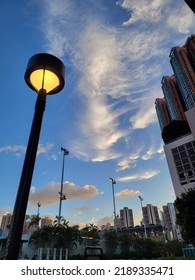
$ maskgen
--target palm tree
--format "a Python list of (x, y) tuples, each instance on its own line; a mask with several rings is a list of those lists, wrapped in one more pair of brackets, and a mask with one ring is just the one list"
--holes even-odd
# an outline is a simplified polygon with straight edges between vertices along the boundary
[(69, 253), (75, 244), (76, 247), (77, 243), (78, 242), (82, 242), (81, 234), (80, 233), (78, 225), (70, 227), (68, 226), (68, 222), (64, 221), (64, 224), (60, 224), (60, 225), (56, 224), (48, 226), (44, 226), (44, 227), (35, 231), (34, 231), (29, 240), (29, 245), (33, 245), (37, 248), (48, 248), (52, 249), (57, 248), (68, 249)]
[(87, 245), (90, 245), (95, 246), (99, 244), (99, 239), (100, 239), (98, 231), (98, 227), (92, 223), (90, 225), (89, 223), (89, 227), (87, 224), (85, 229), (88, 229), (84, 231), (83, 232), (83, 237), (89, 240), (91, 241), (87, 243), (91, 243)]
[(53, 235), (53, 226), (49, 225), (47, 226), (45, 226), (42, 228), (35, 230), (30, 237), (29, 241), (29, 245), (33, 245), (37, 248), (40, 248), (53, 247), (54, 240)]
[(78, 225), (77, 225), (70, 227), (66, 224), (64, 225), (54, 226), (54, 232), (53, 230), (55, 237), (55, 247), (58, 248), (64, 248), (69, 250), (70, 252), (73, 247), (73, 246), (77, 246), (77, 242), (81, 243), (82, 241), (81, 234)]

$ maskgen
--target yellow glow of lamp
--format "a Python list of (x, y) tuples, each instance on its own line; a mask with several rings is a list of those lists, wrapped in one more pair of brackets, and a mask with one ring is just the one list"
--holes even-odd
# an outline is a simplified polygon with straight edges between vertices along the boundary
[(29, 87), (38, 93), (40, 92), (44, 92), (47, 94), (53, 94), (57, 93), (63, 89), (65, 82), (65, 68), (63, 63), (56, 57), (50, 54), (43, 53), (35, 55), (29, 60), (25, 74), (25, 80)]

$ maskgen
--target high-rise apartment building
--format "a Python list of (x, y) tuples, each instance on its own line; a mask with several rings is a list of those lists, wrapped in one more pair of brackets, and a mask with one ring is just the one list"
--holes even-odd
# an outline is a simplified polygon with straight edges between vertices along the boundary
[(154, 206), (150, 204), (145, 205), (147, 206), (142, 207), (143, 219), (143, 221), (146, 226), (150, 224), (155, 224), (153, 225), (160, 224), (160, 219), (157, 206)]
[(193, 188), (195, 184), (195, 143), (194, 138), (191, 134), (186, 136), (171, 142), (171, 143), (165, 145), (164, 148), (165, 153), (170, 173), (176, 196), (178, 197), (182, 194), (180, 193), (186, 192), (189, 188)]
[(164, 108), (167, 108), (168, 114), (165, 110), (160, 112), (159, 98), (156, 99), (155, 103), (156, 111), (161, 129), (162, 131), (166, 124), (166, 123), (163, 124), (162, 119), (168, 116), (170, 117), (170, 123), (175, 120), (187, 120), (192, 134), (187, 129), (185, 133), (175, 134), (175, 137), (171, 136), (169, 144), (165, 141), (164, 149), (170, 173), (175, 193), (177, 197), (190, 188), (194, 187), (195, 181), (195, 121), (194, 123), (195, 115), (194, 109), (195, 105), (195, 35), (191, 35), (191, 37), (187, 38), (186, 43), (181, 47), (177, 46), (172, 48), (170, 54), (170, 61), (174, 74), (171, 76), (163, 76), (161, 83), (162, 89), (164, 96)]
[[(195, 61), (190, 58), (193, 54), (193, 52), (189, 52), (187, 47), (186, 45), (183, 47), (179, 47), (177, 46), (172, 48), (170, 54), (170, 62), (173, 69), (173, 71), (177, 80), (178, 85), (184, 102), (187, 110), (194, 107), (195, 105), (195, 73), (193, 68), (194, 62)], [(192, 38), (195, 36), (193, 34)]]
[(162, 131), (165, 126), (169, 124), (171, 120), (170, 121), (170, 116), (168, 110), (166, 102), (164, 98), (157, 98), (155, 102), (155, 106), (161, 130)]
[(175, 208), (173, 203), (167, 203), (167, 205), (162, 206), (163, 210), (162, 214), (163, 216), (164, 227), (166, 228), (167, 234), (168, 235), (170, 240), (175, 240), (182, 241), (181, 234), (179, 228), (176, 224), (176, 213)]
[(184, 103), (182, 99), (181, 93), (178, 86), (176, 79), (174, 75), (170, 76), (164, 76), (162, 79), (161, 83), (162, 87), (162, 91), (163, 91), (166, 103), (171, 121), (176, 120), (186, 120), (185, 111), (186, 109)]
[(134, 227), (133, 211), (127, 207), (125, 207), (121, 210), (120, 211), (120, 219), (122, 227)]
[(1, 227), (3, 230), (7, 228), (7, 226), (10, 226), (11, 224), (12, 214), (8, 213), (7, 213), (3, 215), (2, 218), (1, 223)]
[(185, 47), (187, 48), (188, 52), (188, 54), (189, 60), (195, 72), (195, 36), (193, 35), (190, 37), (188, 37), (184, 46)]

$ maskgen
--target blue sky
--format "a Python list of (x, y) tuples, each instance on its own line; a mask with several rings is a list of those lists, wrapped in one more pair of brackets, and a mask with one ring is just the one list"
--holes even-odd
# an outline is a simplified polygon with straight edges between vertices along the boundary
[(163, 145), (154, 106), (155, 98), (162, 97), (161, 82), (162, 75), (172, 75), (172, 70), (169, 61), (169, 53), (172, 46), (183, 45), (187, 37), (194, 33), (195, 16), (183, 0), (126, 0), (122, 1), (108, 0), (53, 0), (20, 0), (16, 1), (3, 1), (1, 5), (0, 28), (1, 39), (0, 68), (1, 87), (0, 118), (0, 170), (0, 215), (13, 209), (23, 164), (26, 147), (33, 116), (36, 94), (25, 84), (24, 73), (29, 58), (36, 53), (47, 52), (57, 56), (63, 61), (66, 67), (66, 84), (61, 93), (47, 97), (47, 103), (43, 121), (27, 213), (37, 214), (37, 200), (41, 201), (40, 216), (50, 215), (54, 217), (58, 215), (59, 203), (58, 192), (60, 188), (62, 161), (61, 147), (67, 148), (69, 154), (65, 159), (64, 182), (64, 193), (68, 196), (62, 207), (62, 215), (73, 224), (84, 224), (92, 222), (100, 225), (113, 220), (113, 212), (112, 191), (110, 177), (116, 180), (115, 190), (117, 214), (125, 206), (132, 208), (136, 225), (142, 217), (138, 195), (143, 197), (143, 205), (150, 203), (159, 207), (175, 200), (175, 196), (163, 150)]

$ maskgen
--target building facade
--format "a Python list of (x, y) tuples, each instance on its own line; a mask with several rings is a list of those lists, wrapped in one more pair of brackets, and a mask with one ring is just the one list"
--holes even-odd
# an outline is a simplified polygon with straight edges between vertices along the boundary
[(124, 227), (128, 228), (129, 227), (134, 227), (133, 211), (127, 207), (125, 207), (121, 210), (120, 211), (120, 218), (121, 226)]
[(162, 206), (163, 210), (162, 214), (163, 218), (163, 225), (166, 229), (167, 236), (169, 240), (175, 240), (182, 241), (182, 239), (179, 227), (176, 224), (176, 213), (175, 208), (173, 203), (167, 203), (167, 205)]
[(193, 108), (195, 105), (195, 82), (194, 61), (194, 45), (190, 42), (194, 42), (195, 35), (192, 35), (191, 37), (187, 39), (186, 43), (183, 47), (179, 47), (177, 46), (172, 48), (170, 54), (170, 62), (177, 81), (184, 102), (187, 110)]
[(142, 207), (143, 219), (143, 223), (144, 221), (145, 226), (152, 224), (156, 225), (157, 224), (161, 224), (160, 221), (160, 219), (157, 206), (153, 206), (152, 204), (147, 204), (147, 205)]
[(2, 216), (1, 225), (1, 229), (5, 230), (7, 227), (8, 226), (10, 226), (11, 225), (12, 215), (11, 213), (7, 213)]
[(195, 143), (194, 138), (192, 134), (186, 136), (176, 140), (164, 146), (164, 149), (169, 170), (174, 188), (175, 193), (176, 197), (180, 197), (181, 193), (186, 192), (189, 188), (193, 188), (195, 185)]
[(171, 120), (170, 117), (167, 106), (166, 102), (164, 98), (157, 98), (155, 101), (155, 107), (159, 123), (161, 130), (162, 131), (165, 126), (169, 124)]
[(178, 86), (175, 76), (176, 75), (171, 75), (173, 76), (165, 76), (162, 78), (161, 85), (162, 89), (165, 99), (171, 121), (176, 120), (186, 120), (185, 112), (186, 110), (185, 105), (182, 99), (181, 93)]
[(161, 132), (168, 122), (163, 123), (162, 119), (166, 119), (168, 115), (170, 118), (170, 123), (175, 120), (186, 120), (189, 125), (191, 132), (191, 134), (187, 132), (178, 136), (172, 137), (170, 143), (165, 143), (164, 148), (165, 154), (174, 189), (176, 197), (180, 197), (181, 194), (190, 188), (194, 187), (195, 183), (195, 147), (194, 143), (195, 135), (195, 109), (194, 111), (195, 105), (195, 35), (190, 35), (182, 47), (176, 46), (171, 49), (170, 54), (170, 61), (173, 71), (173, 76), (164, 76), (161, 82), (161, 86), (164, 96), (163, 106), (167, 108), (168, 113), (159, 109), (162, 106), (159, 101), (159, 98), (156, 99), (155, 104), (156, 111), (161, 129)]

